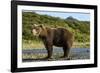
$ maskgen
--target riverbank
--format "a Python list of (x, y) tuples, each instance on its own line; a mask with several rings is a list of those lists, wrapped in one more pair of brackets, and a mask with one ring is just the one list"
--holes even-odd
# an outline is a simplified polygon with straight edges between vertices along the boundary
[[(44, 59), (47, 55), (47, 53), (46, 49), (41, 49), (37, 48), (39, 49), (32, 49), (28, 50), (30, 49), (26, 50), (23, 50), (22, 53), (22, 61), (25, 62), (30, 62), (43, 61), (47, 61), (48, 59)], [(90, 57), (90, 49), (88, 48), (73, 48), (75, 49), (71, 48), (70, 53), (70, 59), (69, 60), (73, 60), (85, 59), (89, 59)], [(62, 60), (68, 60), (67, 58), (61, 58), (59, 57), (63, 56), (63, 52), (62, 48), (54, 48), (53, 50), (52, 59), (49, 59), (49, 60), (49, 61)]]
[[(30, 41), (26, 42), (27, 41), (23, 41), (22, 45), (23, 49), (35, 49), (40, 48), (41, 49), (45, 48), (43, 42), (39, 41), (41, 42), (33, 41), (35, 42)], [(74, 42), (72, 48), (90, 48), (90, 43), (88, 42), (83, 42), (85, 43), (81, 42)], [(55, 46), (54, 45), (54, 47), (55, 47)]]

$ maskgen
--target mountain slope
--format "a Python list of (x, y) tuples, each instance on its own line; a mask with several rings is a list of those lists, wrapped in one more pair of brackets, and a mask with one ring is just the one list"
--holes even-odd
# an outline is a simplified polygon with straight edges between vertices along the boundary
[(54, 27), (63, 27), (67, 29), (73, 33), (75, 37), (75, 41), (78, 42), (89, 42), (90, 40), (90, 22), (88, 21), (80, 21), (76, 19), (71, 16), (65, 19), (62, 19), (58, 17), (56, 17), (45, 15), (41, 15), (34, 12), (23, 12), (22, 15), (23, 33), (22, 31), (23, 35), (23, 40), (34, 40), (35, 39), (36, 40), (35, 36), (34, 38), (31, 32), (31, 26), (34, 24), (44, 24), (45, 26)]

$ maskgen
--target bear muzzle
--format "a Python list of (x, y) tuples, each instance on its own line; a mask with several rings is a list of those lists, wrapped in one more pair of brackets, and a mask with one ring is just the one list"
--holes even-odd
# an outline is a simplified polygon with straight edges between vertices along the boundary
[(32, 32), (34, 36), (38, 36), (39, 35), (37, 31), (34, 29), (33, 28)]

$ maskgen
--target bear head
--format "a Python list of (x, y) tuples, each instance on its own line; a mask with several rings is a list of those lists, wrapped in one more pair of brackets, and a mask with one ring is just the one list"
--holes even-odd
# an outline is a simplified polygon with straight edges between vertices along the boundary
[(32, 28), (32, 32), (34, 36), (38, 36), (42, 34), (43, 33), (44, 33), (45, 26), (44, 28), (43, 24), (38, 24), (40, 25), (34, 24), (33, 24)]

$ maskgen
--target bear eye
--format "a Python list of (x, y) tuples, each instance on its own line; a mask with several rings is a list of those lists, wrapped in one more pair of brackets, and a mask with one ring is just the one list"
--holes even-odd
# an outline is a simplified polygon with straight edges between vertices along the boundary
[(36, 30), (39, 30), (37, 27)]

